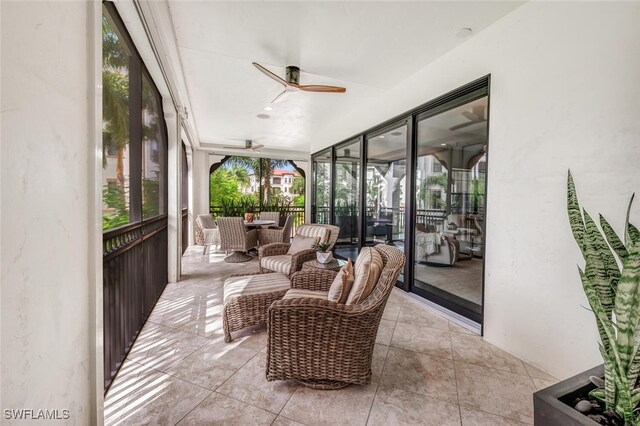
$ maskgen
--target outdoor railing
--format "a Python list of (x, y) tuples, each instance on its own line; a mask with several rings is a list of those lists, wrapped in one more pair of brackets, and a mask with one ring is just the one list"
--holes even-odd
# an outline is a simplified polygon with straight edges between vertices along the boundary
[(105, 391), (110, 386), (112, 381), (166, 285), (168, 280), (167, 271), (167, 216), (163, 215), (148, 221), (123, 226), (103, 233), (103, 296), (104, 340), (104, 379)]
[[(293, 215), (294, 217), (291, 234), (293, 236), (295, 235), (295, 231), (297, 227), (304, 223), (305, 212), (305, 208), (302, 206), (290, 206), (288, 207), (280, 208), (276, 211), (280, 211), (281, 225), (284, 223), (282, 219), (285, 216)], [(222, 206), (210, 206), (210, 214), (215, 218), (224, 216), (224, 211)], [(256, 208), (254, 212), (259, 219), (260, 209)], [(275, 211), (270, 209), (264, 211)]]

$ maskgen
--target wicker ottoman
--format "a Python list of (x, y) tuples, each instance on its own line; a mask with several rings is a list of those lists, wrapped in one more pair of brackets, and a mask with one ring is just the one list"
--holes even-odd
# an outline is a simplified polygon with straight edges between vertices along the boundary
[(247, 327), (267, 322), (268, 309), (273, 302), (281, 299), (290, 288), (290, 280), (286, 275), (276, 272), (270, 273), (261, 273), (245, 275), (233, 275), (226, 279), (224, 283), (223, 314), (224, 342), (232, 342), (231, 333)]

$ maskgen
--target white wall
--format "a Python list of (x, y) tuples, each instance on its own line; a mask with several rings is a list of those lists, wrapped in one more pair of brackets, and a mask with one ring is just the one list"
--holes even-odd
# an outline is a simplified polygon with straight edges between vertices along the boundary
[[(93, 269), (95, 253), (92, 242), (96, 241), (93, 188), (98, 186), (91, 171), (96, 160), (91, 117), (94, 99), (90, 84), (95, 58), (92, 54), (93, 32), (91, 15), (96, 9), (88, 2), (2, 2), (1, 22), (2, 90), (1, 201), (2, 205), (0, 266), (2, 294), (1, 307), (1, 409), (47, 409), (70, 410), (70, 419), (60, 424), (84, 425), (98, 422), (92, 400), (102, 397), (94, 392), (96, 383), (91, 378), (96, 346), (96, 321), (91, 302), (96, 281)], [(2, 411), (3, 424), (14, 424), (6, 419)]]
[[(313, 142), (312, 152), (339, 141), (486, 74), (491, 73), (485, 313), (485, 339), (561, 377), (576, 373), (600, 362), (596, 341), (597, 332), (579, 281), (576, 265), (583, 263), (569, 229), (566, 212), (565, 187), (567, 169), (571, 168), (576, 179), (581, 202), (591, 213), (603, 212), (617, 230), (621, 231), (627, 201), (632, 192), (640, 190), (639, 144), (640, 122), (640, 3), (583, 3), (534, 2), (526, 4), (416, 74), (376, 101), (322, 128)], [(640, 223), (640, 206), (636, 206), (631, 218)]]

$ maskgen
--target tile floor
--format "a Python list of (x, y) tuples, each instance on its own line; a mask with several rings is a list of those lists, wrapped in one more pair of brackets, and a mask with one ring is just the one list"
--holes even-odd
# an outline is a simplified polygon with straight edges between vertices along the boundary
[(204, 257), (199, 247), (190, 247), (183, 259), (183, 282), (168, 285), (108, 393), (105, 403), (105, 425), (202, 425), (206, 424), (269, 425), (474, 425), (511, 425), (532, 424), (532, 392), (556, 382), (555, 378), (484, 341), (472, 333), (440, 316), (395, 288), (392, 293), (380, 325), (372, 366), (373, 380), (369, 386), (352, 386), (336, 391), (321, 391), (305, 388), (294, 382), (267, 382), (264, 373), (266, 354), (266, 327), (256, 327), (234, 334), (234, 341), (227, 345), (223, 340), (221, 310), (223, 280), (232, 273), (258, 271), (256, 260), (241, 264), (225, 264), (222, 254), (213, 253)]

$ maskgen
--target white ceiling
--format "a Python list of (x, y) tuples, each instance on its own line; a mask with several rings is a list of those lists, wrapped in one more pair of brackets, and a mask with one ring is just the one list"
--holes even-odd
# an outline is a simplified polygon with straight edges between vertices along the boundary
[[(251, 139), (269, 149), (309, 152), (309, 137), (321, 126), (330, 125), (333, 119), (364, 104), (397, 84), (467, 39), (456, 37), (461, 28), (473, 28), (472, 36), (522, 4), (522, 2), (263, 2), (212, 2), (171, 0), (169, 4), (197, 131), (202, 147), (221, 152), (221, 145), (244, 145), (243, 139)], [(289, 94), (273, 105), (273, 111), (268, 112), (263, 109), (283, 88), (251, 66), (255, 60), (283, 78), (285, 65), (298, 65), (301, 69), (300, 84), (327, 84), (347, 87), (346, 94), (309, 93), (299, 92)], [(257, 114), (270, 114), (270, 119), (259, 119)]]

